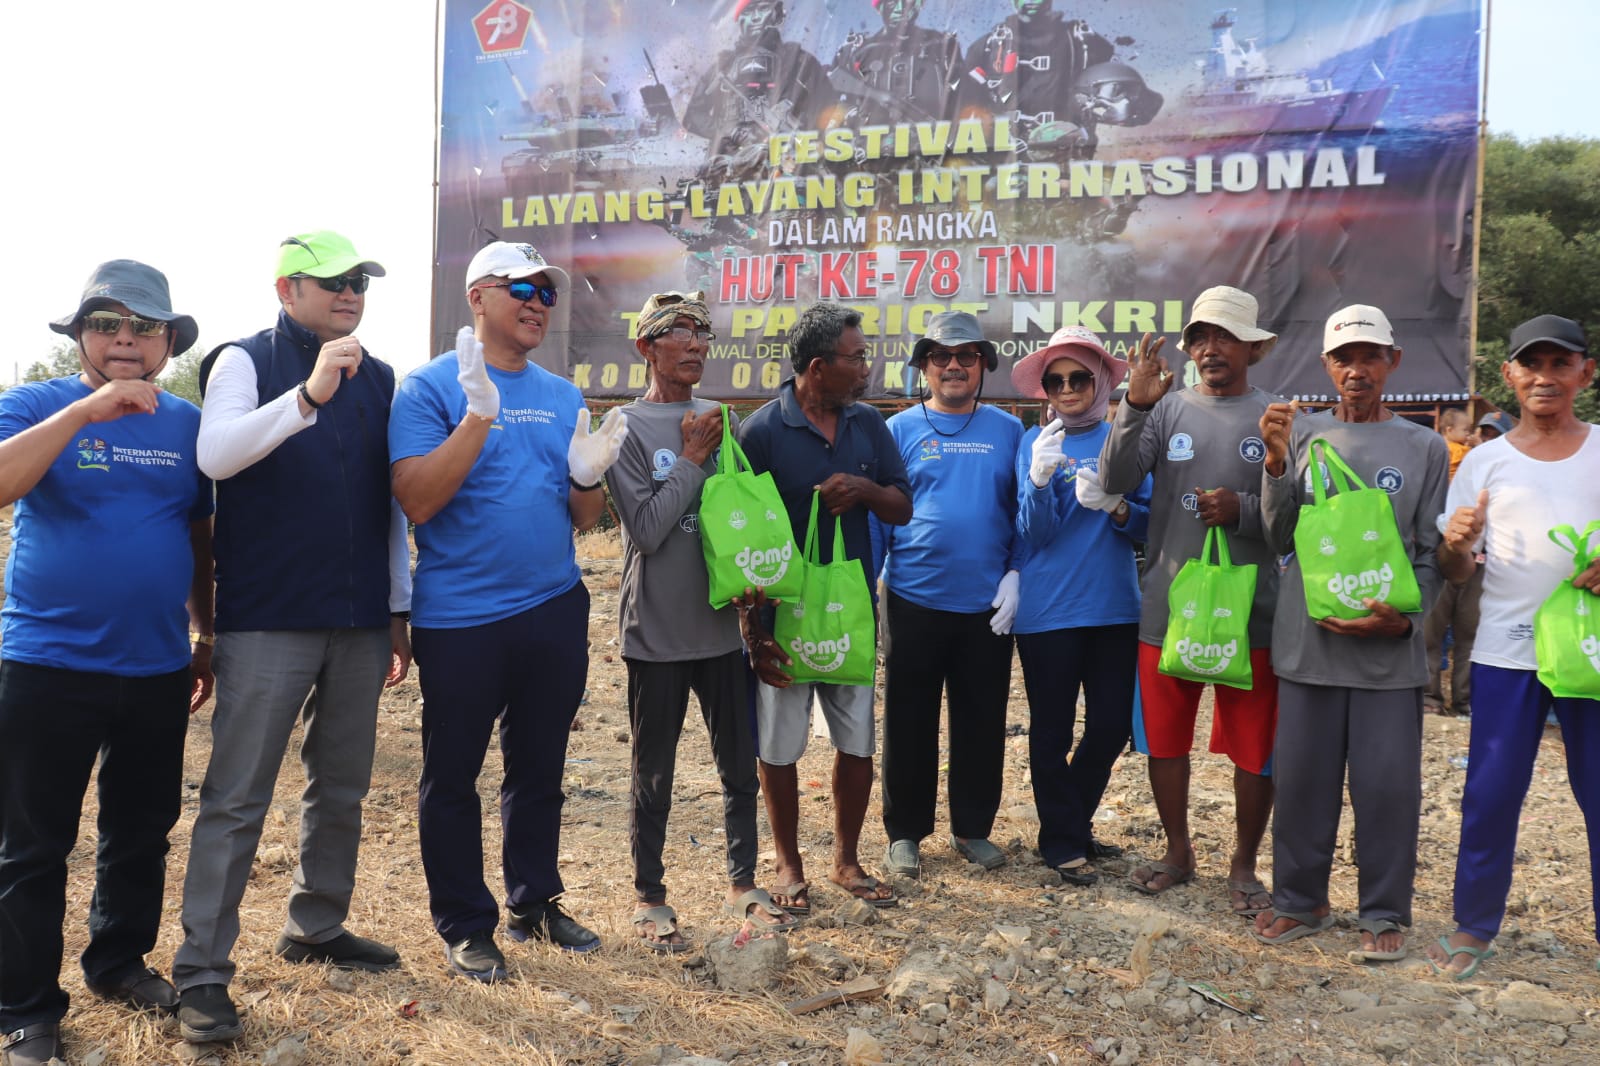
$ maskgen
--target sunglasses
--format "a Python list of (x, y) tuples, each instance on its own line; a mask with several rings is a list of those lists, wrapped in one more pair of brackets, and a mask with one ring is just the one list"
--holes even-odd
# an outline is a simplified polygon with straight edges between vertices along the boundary
[(347, 286), (356, 294), (364, 294), (368, 287), (370, 280), (369, 276), (363, 273), (357, 273), (335, 277), (323, 278), (301, 273), (290, 275), (291, 279), (306, 279), (314, 281), (320, 288), (331, 293), (342, 293)]
[(167, 329), (167, 322), (145, 318), (135, 314), (123, 315), (110, 311), (93, 311), (83, 316), (81, 322), (85, 331), (99, 334), (116, 335), (125, 321), (129, 324), (135, 336), (142, 337), (155, 337), (163, 335)]
[(930, 352), (926, 358), (934, 365), (941, 368), (949, 366), (953, 358), (962, 367), (966, 368), (974, 365), (980, 357), (979, 353), (973, 352), (957, 352), (945, 349)]
[(544, 307), (555, 307), (559, 294), (553, 286), (538, 285), (527, 281), (515, 281), (507, 283), (490, 283), (476, 286), (480, 288), (505, 288), (513, 300), (520, 303), (529, 302), (536, 296)]
[(1048, 393), (1055, 393), (1060, 391), (1064, 386), (1074, 393), (1081, 392), (1091, 387), (1094, 382), (1094, 376), (1092, 372), (1085, 370), (1079, 370), (1064, 377), (1060, 374), (1054, 373), (1044, 374), (1041, 380), (1044, 390)]
[(654, 339), (669, 337), (680, 342), (687, 342), (692, 339), (707, 343), (717, 340), (717, 333), (707, 329), (693, 329), (681, 326), (673, 326), (654, 335)]

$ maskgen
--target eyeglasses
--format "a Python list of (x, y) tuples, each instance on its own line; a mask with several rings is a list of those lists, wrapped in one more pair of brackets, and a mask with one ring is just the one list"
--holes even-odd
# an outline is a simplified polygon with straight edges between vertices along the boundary
[(559, 292), (552, 286), (539, 285), (526, 281), (515, 281), (506, 283), (488, 283), (475, 287), (482, 288), (499, 288), (506, 289), (513, 300), (520, 303), (529, 302), (536, 296), (544, 307), (556, 307)]
[(122, 315), (115, 312), (102, 310), (88, 313), (81, 320), (83, 327), (87, 332), (110, 335), (114, 335), (119, 332), (123, 323), (127, 321), (136, 337), (154, 337), (163, 335), (167, 329), (167, 322), (145, 318), (134, 314)]
[(979, 353), (963, 351), (959, 352), (947, 349), (938, 349), (930, 351), (927, 357), (929, 362), (938, 367), (947, 367), (954, 358), (961, 367), (972, 367), (980, 357)]
[(686, 343), (692, 339), (707, 343), (717, 340), (717, 333), (707, 329), (693, 329), (682, 326), (673, 326), (654, 335), (651, 339), (658, 339), (669, 337), (677, 341)]
[(1094, 376), (1092, 372), (1085, 370), (1079, 370), (1065, 376), (1055, 373), (1044, 374), (1041, 380), (1045, 391), (1052, 394), (1060, 391), (1064, 386), (1074, 393), (1081, 392), (1091, 387), (1094, 382)]
[(864, 354), (856, 354), (848, 355), (836, 354), (831, 357), (832, 362), (846, 364), (858, 367), (865, 365), (868, 357)]
[(362, 294), (367, 290), (370, 280), (369, 276), (363, 273), (357, 273), (328, 278), (315, 277), (308, 274), (301, 273), (290, 275), (291, 279), (306, 279), (314, 281), (320, 288), (331, 293), (342, 293), (347, 286), (356, 294)]

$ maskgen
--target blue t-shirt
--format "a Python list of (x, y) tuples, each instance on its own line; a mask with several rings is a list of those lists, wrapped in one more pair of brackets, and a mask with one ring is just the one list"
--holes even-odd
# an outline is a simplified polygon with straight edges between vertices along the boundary
[(1152, 480), (1146, 475), (1138, 489), (1124, 497), (1131, 511), (1125, 526), (1117, 527), (1108, 513), (1079, 505), (1074, 478), (1081, 469), (1099, 470), (1099, 456), (1111, 426), (1104, 422), (1081, 434), (1066, 433), (1061, 447), (1066, 461), (1043, 490), (1029, 479), (1033, 444), (1041, 431), (1036, 425), (1025, 433), (1015, 461), (1019, 501), (1017, 528), (1023, 542), (1024, 563), (1021, 569), (1021, 601), (1012, 632), (1025, 634), (1079, 627), (1135, 623), (1140, 619), (1141, 599), (1133, 544), (1147, 537)]
[[(5, 659), (41, 666), (130, 677), (148, 677), (180, 670), (191, 663), (187, 601), (195, 572), (189, 527), (212, 513), (212, 485), (198, 470), (196, 455), (200, 410), (184, 399), (162, 391), (155, 414), (136, 413), (84, 427), (31, 490), (15, 502), (12, 530), (13, 546), (6, 569), (7, 594), (0, 624), (0, 652)], [(12, 387), (0, 395), (0, 440), (10, 439), (93, 392), (76, 376)]]
[(884, 571), (885, 585), (897, 595), (925, 608), (967, 614), (989, 611), (1001, 578), (1015, 565), (1016, 507), (1015, 460), (1023, 426), (1014, 415), (984, 404), (970, 414), (944, 414), (922, 404), (895, 415), (887, 423), (911, 482), (914, 514), (910, 522), (898, 528), (874, 521), (873, 536), (887, 554)]
[[(479, 454), (458, 492), (436, 515), (415, 527), (418, 556), (412, 603), (412, 624), (426, 628), (461, 628), (498, 621), (537, 606), (572, 588), (582, 577), (575, 560), (569, 493), (567, 450), (584, 400), (576, 386), (531, 363), (515, 374), (488, 366), (488, 375), (500, 393), (501, 409)], [(390, 463), (427, 454), (444, 442), (466, 415), (466, 398), (457, 380), (458, 359), (452, 350), (408, 375), (399, 385), (389, 419)]]

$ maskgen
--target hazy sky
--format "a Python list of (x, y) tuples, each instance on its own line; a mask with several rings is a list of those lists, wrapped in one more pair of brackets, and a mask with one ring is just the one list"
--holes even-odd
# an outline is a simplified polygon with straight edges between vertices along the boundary
[[(328, 226), (352, 236), (362, 254), (384, 263), (390, 275), (373, 283), (360, 336), (368, 348), (404, 370), (428, 359), (432, 244), (435, 0), (273, 0), (267, 3), (218, 3), (214, 0), (76, 0), (69, 5), (20, 4), (7, 15), (0, 87), (9, 112), (6, 309), (24, 324), (0, 366), (4, 375), (45, 356), (58, 338), (44, 324), (74, 309), (88, 270), (106, 258), (129, 257), (151, 262), (169, 275), (177, 309), (199, 319), (201, 342), (218, 343), (271, 325), (277, 307), (271, 286), (277, 243), (289, 233)], [(1557, 134), (1600, 136), (1594, 104), (1600, 85), (1589, 51), (1600, 36), (1600, 5), (1572, 0), (1501, 0), (1493, 5), (1488, 113), (1491, 129), (1528, 139)]]

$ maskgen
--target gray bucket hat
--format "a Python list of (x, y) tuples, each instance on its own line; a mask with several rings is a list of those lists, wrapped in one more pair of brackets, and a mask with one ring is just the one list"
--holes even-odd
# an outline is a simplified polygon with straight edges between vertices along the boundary
[(928, 350), (936, 344), (945, 347), (971, 342), (977, 343), (988, 371), (996, 370), (998, 363), (998, 354), (994, 344), (984, 338), (980, 324), (973, 314), (963, 311), (946, 311), (933, 315), (929, 319), (924, 337), (915, 344), (911, 356), (911, 365), (919, 368), (924, 364)]
[(167, 278), (156, 268), (133, 260), (121, 259), (102, 263), (94, 269), (85, 285), (79, 306), (75, 311), (50, 323), (50, 328), (60, 334), (75, 338), (78, 322), (84, 314), (119, 303), (138, 316), (168, 323), (173, 334), (172, 355), (181, 354), (193, 346), (198, 336), (198, 327), (193, 317), (175, 313), (172, 309)]

